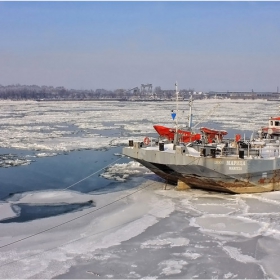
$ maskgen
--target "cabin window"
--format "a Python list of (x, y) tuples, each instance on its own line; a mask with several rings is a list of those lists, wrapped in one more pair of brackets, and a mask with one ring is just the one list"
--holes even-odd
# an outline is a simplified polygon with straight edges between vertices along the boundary
[(279, 126), (279, 124), (280, 126), (279, 121), (275, 121), (275, 126)]
[(273, 121), (270, 121), (270, 125), (273, 126)]

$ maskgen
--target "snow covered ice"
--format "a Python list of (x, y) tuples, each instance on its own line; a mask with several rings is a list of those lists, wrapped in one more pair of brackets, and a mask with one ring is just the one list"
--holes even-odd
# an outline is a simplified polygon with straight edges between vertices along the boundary
[[(152, 124), (174, 125), (169, 112), (175, 108), (174, 102), (153, 102), (149, 103), (127, 102), (123, 103), (117, 102), (41, 102), (31, 101), (27, 102), (21, 101), (1, 101), (0, 123), (2, 131), (0, 138), (1, 147), (9, 148), (30, 149), (41, 151), (67, 151), (75, 149), (98, 148), (127, 143), (128, 137), (139, 136), (143, 140), (143, 135), (155, 133)], [(211, 109), (219, 102), (220, 106), (201, 125), (213, 126), (214, 123), (224, 129), (255, 130), (267, 123), (268, 117), (278, 113), (278, 107), (272, 108), (271, 103), (263, 100), (256, 101), (234, 100), (199, 100), (194, 102), (194, 124), (204, 120), (207, 115), (207, 108)], [(179, 121), (185, 126), (188, 110), (187, 101), (178, 107), (182, 112), (178, 114)]]
[[(1, 279), (22, 278), (95, 278), (101, 279), (130, 278), (153, 279), (162, 278), (207, 279), (217, 278), (232, 279), (249, 278), (253, 279), (280, 278), (280, 268), (278, 263), (280, 248), (280, 192), (235, 195), (197, 190), (179, 192), (169, 185), (164, 191), (164, 182), (136, 162), (120, 157), (121, 145), (127, 145), (128, 139), (142, 139), (146, 136), (156, 136), (152, 124), (174, 125), (169, 112), (176, 107), (173, 102), (147, 102), (143, 103), (123, 102), (65, 102), (1, 101), (0, 123), (1, 127), (0, 148), (12, 150), (10, 158), (15, 164), (1, 169), (2, 193), (0, 204), (0, 273)], [(202, 100), (194, 102), (194, 123), (203, 120), (207, 111), (220, 102), (219, 108), (198, 126), (216, 127), (246, 134), (248, 138), (253, 131), (266, 124), (269, 116), (278, 114), (278, 108), (263, 100), (248, 101), (240, 100)], [(21, 222), (26, 208), (35, 209), (37, 214), (44, 209), (48, 209), (48, 215), (43, 218), (34, 218), (30, 213), (28, 220)], [(21, 180), (9, 192), (10, 185), (3, 179), (13, 174), (20, 174)], [(179, 122), (185, 125), (188, 108), (186, 101), (180, 104), (181, 110)], [(66, 187), (101, 169), (96, 175), (71, 188)], [(96, 150), (92, 158), (84, 158), (88, 149)], [(53, 170), (49, 163), (56, 164)], [(43, 169), (35, 169), (42, 164)], [(124, 160), (111, 164), (118, 159)], [(28, 170), (35, 170), (31, 175)]]

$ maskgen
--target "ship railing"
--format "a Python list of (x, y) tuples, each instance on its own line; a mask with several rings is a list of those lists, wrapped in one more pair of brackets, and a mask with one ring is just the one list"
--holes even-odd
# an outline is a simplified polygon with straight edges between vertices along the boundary
[(135, 142), (140, 144), (138, 146), (142, 148), (146, 147), (150, 147), (159, 146), (160, 143), (168, 144), (173, 143), (173, 141), (169, 141), (166, 139), (158, 137), (159, 138), (153, 137), (145, 137), (141, 139), (131, 140), (133, 139), (128, 140), (128, 145), (131, 147), (133, 147)]
[(266, 145), (266, 146), (260, 149), (261, 150), (260, 152), (260, 156), (264, 158), (273, 157), (279, 157), (280, 155), (280, 147), (275, 145)]
[(261, 158), (276, 157), (280, 157), (280, 141), (274, 141), (258, 142), (256, 141), (248, 142), (248, 145), (241, 146), (237, 143), (229, 139), (224, 139), (222, 143), (199, 144), (194, 142), (186, 143), (182, 143), (178, 145), (174, 145), (172, 141), (168, 141), (167, 139), (153, 137), (149, 137), (149, 143), (145, 143), (142, 141), (134, 141), (133, 145), (133, 140), (129, 140), (129, 146), (134, 147), (136, 143), (138, 148), (158, 147), (162, 151), (168, 146), (170, 150), (170, 145), (166, 144), (173, 144), (174, 146), (173, 149), (175, 150), (177, 146), (188, 146), (196, 148), (199, 152), (202, 147), (208, 147), (209, 152), (211, 148), (216, 150), (215, 154), (220, 157), (235, 156), (239, 158)]
[(241, 143), (231, 142), (232, 143), (228, 142), (227, 143), (221, 151), (221, 155), (226, 156), (235, 154), (242, 157), (251, 157), (255, 158), (258, 157), (262, 158), (267, 157), (279, 157), (280, 155), (280, 141), (274, 141), (267, 141), (266, 142), (260, 141), (247, 141), (240, 144)]

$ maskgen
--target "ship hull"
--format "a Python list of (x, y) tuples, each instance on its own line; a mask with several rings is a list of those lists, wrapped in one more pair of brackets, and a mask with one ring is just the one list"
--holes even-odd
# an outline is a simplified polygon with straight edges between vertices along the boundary
[[(251, 193), (266, 192), (280, 190), (280, 176), (277, 175), (278, 171), (271, 172), (267, 172), (267, 178), (263, 178), (263, 172), (248, 173), (244, 174), (236, 174), (233, 176), (227, 176), (205, 168), (202, 175), (191, 167), (148, 163), (142, 160), (134, 159), (171, 184), (177, 184), (178, 180), (182, 181), (191, 188), (205, 189), (211, 191), (220, 191), (232, 193)], [(242, 179), (245, 178), (243, 177), (252, 179)]]
[(137, 161), (168, 182), (176, 184), (179, 180), (185, 183), (191, 188), (198, 188), (207, 190), (222, 191), (232, 193), (247, 193), (266, 192), (276, 190), (280, 190), (280, 158), (262, 160), (255, 159), (247, 160), (235, 158), (219, 158), (192, 156), (184, 153), (181, 149), (171, 152), (132, 148), (124, 148), (122, 153)]

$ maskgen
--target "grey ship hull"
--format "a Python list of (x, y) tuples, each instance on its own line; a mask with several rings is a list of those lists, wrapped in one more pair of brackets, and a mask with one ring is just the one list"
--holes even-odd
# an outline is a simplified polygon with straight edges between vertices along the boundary
[(253, 157), (241, 159), (236, 156), (221, 156), (213, 158), (209, 156), (204, 157), (199, 155), (191, 155), (188, 151), (188, 147), (176, 147), (176, 150), (160, 151), (156, 148), (141, 148), (139, 143), (134, 143), (134, 147), (124, 147), (123, 154), (137, 161), (167, 181), (175, 184), (179, 181), (183, 182), (191, 188), (199, 188), (208, 190), (223, 191), (233, 193), (245, 193), (264, 192), (276, 190), (280, 190), (280, 157), (275, 157), (267, 158)]

